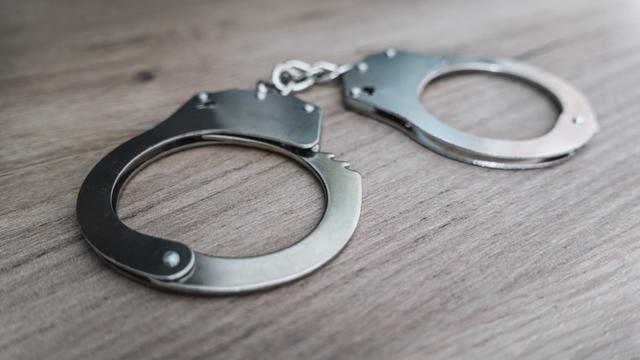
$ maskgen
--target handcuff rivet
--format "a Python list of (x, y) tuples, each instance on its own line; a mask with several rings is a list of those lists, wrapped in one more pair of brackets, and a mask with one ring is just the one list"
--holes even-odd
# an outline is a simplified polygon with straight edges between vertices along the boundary
[(352, 87), (350, 90), (350, 95), (357, 98), (358, 97), (361, 95), (362, 89), (359, 87)]
[(257, 99), (262, 101), (263, 100), (265, 99), (267, 95), (268, 89), (265, 83), (261, 81), (262, 82), (258, 82), (256, 95)]
[(180, 256), (176, 251), (170, 250), (165, 252), (162, 259), (164, 264), (169, 267), (172, 268), (176, 266), (180, 263)]
[(391, 58), (395, 57), (397, 53), (395, 48), (388, 48), (385, 52), (386, 56), (390, 58)]
[(307, 113), (309, 113), (313, 112), (314, 108), (314, 106), (310, 104), (305, 104), (304, 109)]
[(360, 62), (357, 66), (358, 71), (361, 73), (363, 73), (367, 71), (368, 69), (368, 64), (365, 62)]
[(198, 93), (198, 98), (201, 103), (206, 103), (208, 100), (208, 94), (205, 92), (202, 92)]

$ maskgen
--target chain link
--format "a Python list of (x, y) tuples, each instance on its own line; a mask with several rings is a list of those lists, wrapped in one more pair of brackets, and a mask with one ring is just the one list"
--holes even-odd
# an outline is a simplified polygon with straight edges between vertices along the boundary
[(346, 72), (352, 69), (352, 64), (336, 64), (325, 61), (320, 61), (309, 63), (299, 60), (288, 60), (275, 66), (273, 70), (271, 78), (272, 84), (282, 95), (287, 95), (293, 92), (298, 92), (307, 89), (313, 85), (330, 81), (336, 79)]

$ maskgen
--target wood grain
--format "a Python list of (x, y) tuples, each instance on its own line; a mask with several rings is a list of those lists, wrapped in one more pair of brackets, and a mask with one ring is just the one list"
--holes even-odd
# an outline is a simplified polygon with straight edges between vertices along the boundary
[[(640, 4), (633, 0), (563, 1), (290, 1), (4, 1), (0, 7), (0, 359), (275, 358), (345, 359), (504, 358), (537, 359), (631, 359), (640, 357), (640, 144)], [(192, 297), (162, 292), (138, 284), (109, 269), (82, 239), (75, 217), (75, 197), (85, 175), (113, 147), (161, 121), (196, 91), (252, 87), (257, 79), (266, 77), (275, 63), (290, 58), (349, 62), (389, 46), (423, 52), (510, 56), (533, 63), (570, 81), (587, 95), (599, 116), (602, 131), (574, 158), (558, 167), (529, 171), (493, 171), (463, 164), (435, 155), (388, 126), (342, 109), (338, 83), (320, 86), (300, 96), (324, 109), (322, 150), (334, 152), (362, 174), (364, 190), (363, 214), (355, 235), (340, 256), (312, 276), (272, 291), (237, 297)], [(141, 172), (125, 190), (119, 211), (130, 227), (176, 239), (213, 254), (239, 256), (268, 252), (289, 245), (311, 229), (321, 214), (322, 194), (312, 178), (291, 162), (272, 154), (230, 147), (209, 147), (171, 155)], [(513, 82), (476, 75), (443, 79), (425, 90), (424, 103), (446, 121), (469, 132), (505, 138), (524, 138), (539, 135), (551, 126), (556, 109), (538, 93)]]

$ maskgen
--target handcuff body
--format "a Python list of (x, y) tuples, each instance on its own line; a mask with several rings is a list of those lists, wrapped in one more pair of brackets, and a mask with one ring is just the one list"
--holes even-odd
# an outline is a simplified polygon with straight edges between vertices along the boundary
[[(436, 152), (453, 159), (479, 166), (501, 169), (531, 169), (554, 165), (571, 157), (597, 132), (598, 126), (595, 115), (589, 103), (581, 93), (565, 81), (554, 75), (527, 64), (509, 59), (488, 58), (468, 56), (444, 56), (419, 54), (389, 49), (385, 51), (367, 56), (350, 71), (343, 75), (343, 97), (346, 107), (370, 117), (380, 120), (399, 129), (419, 143)], [(431, 114), (419, 100), (419, 95), (427, 84), (440, 77), (461, 72), (487, 72), (517, 78), (541, 89), (550, 95), (560, 107), (561, 112), (553, 128), (545, 134), (534, 139), (514, 140), (494, 139), (466, 133), (444, 123)]]
[[(346, 168), (347, 163), (333, 160), (333, 154), (319, 152), (321, 124), (320, 109), (293, 96), (285, 96), (273, 91), (230, 90), (214, 93), (200, 93), (193, 97), (169, 118), (150, 130), (124, 143), (105, 156), (91, 171), (82, 185), (77, 200), (77, 216), (84, 236), (91, 246), (107, 261), (126, 274), (160, 287), (186, 292), (217, 294), (245, 292), (272, 287), (294, 280), (310, 273), (329, 261), (344, 247), (356, 228), (361, 206), (361, 179), (358, 173)], [(252, 257), (232, 258), (217, 257), (199, 253), (182, 243), (140, 233), (126, 226), (118, 217), (116, 210), (118, 195), (126, 181), (137, 170), (161, 156), (189, 147), (216, 144), (233, 144), (258, 148), (282, 154), (298, 162), (317, 177), (325, 193), (325, 209), (321, 219), (314, 229), (301, 240), (287, 248), (271, 253)]]

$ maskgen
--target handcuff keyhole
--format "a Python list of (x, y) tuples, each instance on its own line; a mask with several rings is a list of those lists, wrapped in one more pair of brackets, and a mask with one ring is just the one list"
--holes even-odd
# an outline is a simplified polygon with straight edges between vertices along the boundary
[(349, 91), (349, 95), (355, 98), (356, 98), (360, 97), (363, 93), (369, 96), (373, 95), (375, 91), (375, 88), (371, 86), (360, 87), (354, 86), (356, 87), (352, 87)]
[(375, 90), (375, 88), (371, 86), (366, 86), (362, 88), (362, 92), (366, 93), (367, 95), (372, 96), (374, 94)]

